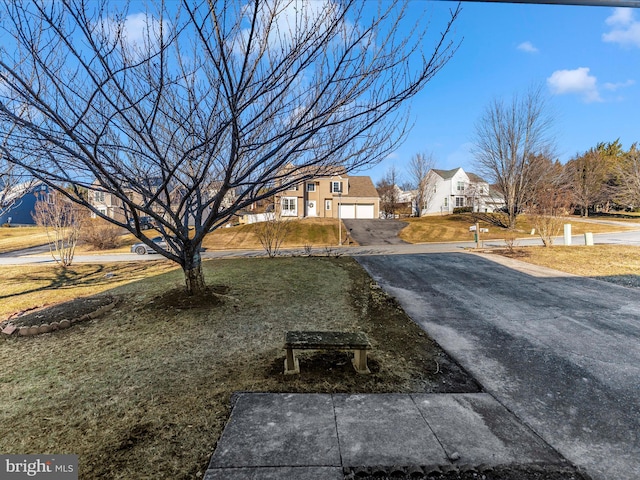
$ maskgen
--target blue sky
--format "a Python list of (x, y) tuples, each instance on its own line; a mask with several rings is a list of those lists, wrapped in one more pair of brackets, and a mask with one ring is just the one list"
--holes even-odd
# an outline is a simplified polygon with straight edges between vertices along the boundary
[[(463, 40), (459, 50), (444, 68), (410, 104), (415, 124), (405, 143), (392, 155), (376, 167), (359, 172), (377, 181), (394, 165), (410, 181), (406, 168), (412, 155), (422, 152), (434, 154), (437, 168), (447, 169), (461, 167), (470, 172), (475, 170), (473, 157), (469, 150), (473, 140), (474, 124), (492, 99), (499, 97), (509, 100), (515, 94), (522, 94), (533, 85), (542, 85), (549, 97), (549, 104), (555, 117), (555, 137), (558, 149), (558, 158), (563, 162), (603, 141), (608, 142), (619, 138), (625, 148), (640, 140), (640, 9), (619, 9), (599, 7), (490, 3), (463, 3), (463, 10), (455, 29), (456, 38)], [(425, 4), (433, 12), (433, 27), (443, 26), (447, 9), (455, 8), (455, 4), (444, 1)], [(424, 8), (425, 2), (415, 1), (411, 8)]]

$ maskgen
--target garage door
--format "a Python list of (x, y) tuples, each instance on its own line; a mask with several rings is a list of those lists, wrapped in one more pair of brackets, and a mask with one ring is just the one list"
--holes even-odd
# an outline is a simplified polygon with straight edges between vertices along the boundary
[(353, 204), (341, 204), (340, 207), (340, 218), (345, 219), (352, 219), (356, 218), (356, 212), (355, 205)]
[(374, 219), (374, 204), (365, 204), (363, 205), (356, 205), (355, 214), (356, 212), (356, 218), (361, 219)]
[(374, 204), (340, 204), (340, 217), (344, 219), (374, 219)]

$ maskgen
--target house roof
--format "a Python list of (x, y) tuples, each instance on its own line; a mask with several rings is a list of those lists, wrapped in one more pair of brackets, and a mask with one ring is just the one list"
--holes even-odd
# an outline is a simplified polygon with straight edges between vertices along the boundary
[(348, 194), (343, 196), (348, 197), (372, 197), (376, 198), (379, 197), (378, 193), (374, 186), (373, 182), (369, 176), (350, 176), (346, 177), (349, 183)]
[(444, 179), (446, 180), (451, 178), (462, 168), (460, 167), (451, 170), (447, 170), (433, 169), (433, 171)]
[(466, 172), (468, 177), (469, 177), (469, 180), (474, 183), (487, 183), (483, 178), (478, 175), (474, 173), (468, 172)]
[[(462, 168), (460, 167), (454, 169), (448, 170), (433, 169), (433, 171), (440, 176), (445, 180), (453, 178), (456, 173)], [(473, 183), (487, 183), (483, 178), (478, 175), (474, 173), (469, 172), (465, 172), (469, 179)]]
[(2, 192), (1, 199), (3, 204), (7, 204), (23, 196), (28, 193), (37, 189), (39, 190), (41, 185), (44, 183), (38, 180), (29, 181), (20, 183), (13, 186)]
[(283, 175), (288, 175), (290, 172), (295, 171), (296, 176), (299, 177), (311, 175), (315, 178), (319, 177), (346, 176), (347, 172), (345, 167), (340, 165), (312, 165), (300, 167), (297, 167), (292, 164), (288, 164), (282, 168), (281, 173)]

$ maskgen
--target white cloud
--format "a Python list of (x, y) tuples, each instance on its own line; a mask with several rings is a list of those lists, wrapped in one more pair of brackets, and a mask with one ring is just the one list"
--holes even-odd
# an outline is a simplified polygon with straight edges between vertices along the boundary
[[(331, 28), (334, 23), (340, 21), (342, 26), (349, 29), (353, 27), (347, 20), (340, 20), (342, 11), (340, 5), (333, 0), (293, 0), (284, 4), (275, 0), (268, 0), (263, 2), (257, 14), (255, 27), (259, 38), (266, 38), (270, 47), (288, 46), (298, 37), (306, 35), (311, 27), (319, 37)], [(233, 50), (238, 54), (244, 54), (247, 48), (250, 29), (245, 27), (233, 41)], [(241, 14), (247, 22), (251, 22), (254, 14), (252, 5), (247, 4), (242, 6), (240, 10)], [(254, 48), (260, 47), (254, 41)]]
[(581, 67), (573, 70), (557, 70), (547, 79), (547, 83), (552, 93), (559, 95), (566, 94), (577, 94), (581, 96), (586, 103), (602, 101), (598, 90), (596, 77), (589, 74), (590, 69), (586, 67)]
[(625, 88), (631, 86), (635, 84), (634, 80), (629, 79), (628, 81), (622, 82), (613, 83), (609, 82), (603, 84), (603, 88), (604, 88), (611, 91), (615, 91), (621, 88)]
[(529, 41), (525, 41), (517, 46), (517, 49), (528, 53), (538, 53), (539, 50)]
[(633, 23), (633, 10), (630, 8), (614, 8), (613, 14), (608, 17), (604, 22), (608, 25), (614, 26), (619, 25), (623, 26)]
[(165, 39), (168, 35), (170, 23), (165, 20), (161, 22), (152, 16), (143, 12), (128, 14), (123, 20), (117, 19), (111, 17), (103, 18), (98, 25), (100, 32), (112, 41), (118, 40), (138, 53), (142, 51), (146, 48), (154, 48), (159, 43), (161, 32)]
[(634, 46), (640, 48), (640, 21), (635, 20), (634, 11), (630, 8), (616, 8), (613, 13), (604, 22), (611, 27), (611, 31), (602, 35), (602, 41), (610, 43), (616, 43), (622, 46), (629, 47)]

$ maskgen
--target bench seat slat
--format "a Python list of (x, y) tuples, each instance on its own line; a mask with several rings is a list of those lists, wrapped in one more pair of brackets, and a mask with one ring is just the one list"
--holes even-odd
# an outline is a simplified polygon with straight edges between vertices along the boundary
[(363, 350), (371, 349), (371, 346), (365, 334), (360, 332), (329, 332), (325, 331), (321, 332), (305, 331), (290, 331), (286, 333), (285, 342), (285, 347), (293, 349), (340, 349)]

